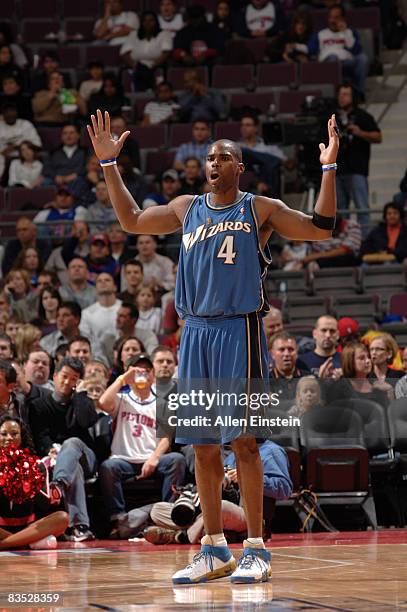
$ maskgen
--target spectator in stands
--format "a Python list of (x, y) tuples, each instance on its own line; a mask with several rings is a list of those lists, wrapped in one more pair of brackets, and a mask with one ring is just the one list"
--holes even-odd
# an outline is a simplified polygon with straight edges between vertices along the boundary
[(183, 175), (181, 181), (181, 187), (178, 194), (191, 194), (189, 195), (202, 194), (204, 191), (204, 187), (206, 182), (202, 175), (202, 170), (200, 162), (196, 157), (190, 157), (185, 160)]
[(399, 185), (400, 191), (393, 196), (393, 201), (399, 205), (400, 206), (404, 208), (405, 205), (407, 200), (407, 169)]
[(58, 70), (50, 73), (48, 80), (47, 87), (36, 92), (32, 101), (33, 112), (36, 123), (49, 126), (61, 125), (80, 116), (85, 116), (87, 111), (86, 103), (75, 89), (67, 88), (65, 82), (65, 77)]
[(56, 391), (47, 391), (42, 397), (32, 402), (30, 414), (30, 420), (37, 452), (42, 456), (48, 455), (56, 459), (50, 490), (51, 499), (55, 504), (63, 500), (69, 515), (68, 540), (79, 541), (93, 540), (94, 536), (89, 527), (89, 517), (87, 512), (85, 490), (85, 478), (93, 477), (97, 467), (96, 455), (92, 449), (93, 442), (88, 429), (97, 421), (97, 414), (93, 402), (87, 396), (86, 391), (78, 384), (84, 373), (83, 365), (77, 358), (65, 357), (57, 366), (53, 378)]
[(134, 251), (130, 249), (127, 243), (127, 235), (121, 227), (119, 223), (116, 221), (108, 227), (108, 236), (110, 241), (111, 253), (112, 257), (120, 268), (120, 288), (122, 285), (125, 277), (123, 267), (124, 263), (133, 258), (134, 254)]
[(319, 241), (311, 243), (311, 252), (302, 259), (303, 266), (310, 265), (314, 269), (357, 265), (358, 261), (359, 252), (361, 245), (361, 229), (359, 224), (355, 221), (351, 219), (345, 219), (338, 213), (336, 217), (335, 228), (331, 238), (325, 241)]
[(103, 85), (104, 77), (104, 64), (99, 61), (93, 61), (88, 63), (87, 68), (88, 75), (90, 78), (85, 79), (81, 84), (79, 88), (79, 94), (87, 103), (91, 95), (99, 92)]
[(105, 181), (101, 180), (96, 185), (96, 201), (88, 206), (87, 219), (90, 226), (91, 232), (105, 232), (107, 225), (115, 221), (117, 217), (111, 204), (109, 195)]
[[(114, 361), (114, 346), (118, 339), (128, 339), (130, 344), (130, 339), (137, 339), (140, 343), (140, 351), (145, 350), (150, 355), (158, 344), (158, 340), (156, 335), (152, 330), (144, 328), (143, 326), (138, 324), (139, 316), (139, 312), (137, 308), (133, 303), (123, 302), (117, 312), (116, 319), (116, 329), (114, 334), (105, 334), (101, 341), (101, 349), (111, 365)], [(120, 350), (123, 352), (123, 345)]]
[(22, 119), (32, 121), (33, 116), (31, 102), (31, 95), (22, 92), (22, 88), (15, 76), (5, 76), (1, 82), (0, 87), (1, 87), (0, 98), (0, 108), (2, 108), (8, 104), (10, 104), (16, 107), (18, 116)]
[(144, 282), (152, 284), (156, 290), (160, 293), (173, 289), (175, 285), (175, 280), (173, 270), (173, 263), (170, 258), (156, 253), (157, 243), (154, 236), (146, 235), (139, 235), (137, 238), (137, 246), (138, 254), (135, 259), (141, 261), (143, 268)]
[(120, 375), (126, 371), (126, 366), (129, 360), (134, 357), (137, 357), (142, 354), (147, 353), (143, 344), (137, 337), (132, 336), (119, 339), (118, 338), (114, 346), (114, 360), (109, 383), (110, 384)]
[(52, 357), (54, 357), (57, 349), (61, 344), (68, 344), (73, 337), (80, 335), (79, 326), (81, 319), (81, 309), (76, 302), (64, 301), (58, 308), (56, 322), (57, 330), (43, 337), (40, 342), (41, 347)]
[(240, 36), (253, 38), (266, 37), (272, 37), (283, 31), (286, 25), (283, 12), (277, 2), (266, 0), (252, 0), (249, 4), (240, 11), (235, 28), (237, 32)]
[(68, 348), (67, 355), (80, 360), (85, 368), (87, 364), (91, 362), (92, 356), (92, 349), (90, 340), (84, 336), (77, 336), (72, 338), (68, 344)]
[(100, 414), (107, 414), (102, 409), (99, 404), (100, 397), (102, 396), (105, 391), (107, 387), (107, 382), (105, 378), (101, 376), (94, 376), (90, 377), (85, 377), (83, 387), (86, 391), (88, 396), (93, 402), (97, 413)]
[(4, 333), (10, 337), (13, 342), (15, 342), (15, 337), (18, 330), (24, 323), (23, 319), (16, 315), (13, 315), (8, 318), (6, 324), (5, 322), (5, 327), (4, 332), (0, 333)]
[(207, 22), (204, 7), (200, 5), (187, 6), (185, 13), (185, 19), (186, 25), (181, 29), (177, 33), (174, 40), (174, 48), (173, 57), (175, 61), (184, 66), (206, 65), (210, 65), (223, 54), (225, 41), (224, 34), (216, 25)]
[(359, 33), (354, 29), (348, 27), (346, 20), (346, 14), (343, 5), (336, 5), (329, 9), (328, 18), (328, 27), (319, 31), (312, 36), (308, 45), (310, 54), (317, 57), (318, 61), (340, 61), (344, 77), (350, 79), (355, 87), (359, 92), (363, 93), (365, 89), (365, 82), (368, 74), (369, 66), (369, 61), (367, 56), (363, 51), (361, 46)]
[[(68, 186), (61, 185), (58, 189), (54, 200), (46, 204), (44, 209), (37, 213), (33, 220), (35, 224), (39, 225), (39, 233), (45, 237), (51, 235), (56, 238), (67, 237), (72, 230), (72, 221), (87, 221), (88, 211), (82, 206), (75, 206), (74, 199), (74, 195)], [(53, 222), (52, 225), (48, 225), (49, 222)]]
[(143, 282), (143, 266), (141, 262), (135, 259), (130, 259), (124, 263), (124, 270), (126, 289), (119, 294), (118, 297), (123, 302), (129, 302), (135, 305), (135, 298), (137, 293)]
[(31, 313), (36, 311), (35, 305), (37, 296), (34, 292), (30, 282), (30, 277), (27, 271), (23, 269), (13, 269), (6, 275), (4, 289), (9, 295), (13, 312), (21, 316), (26, 323), (31, 317)]
[(155, 100), (148, 102), (144, 108), (141, 124), (142, 126), (155, 125), (162, 123), (166, 123), (177, 119), (177, 114), (180, 106), (174, 96), (172, 84), (167, 81), (162, 81), (155, 86)]
[(22, 250), (18, 255), (13, 266), (13, 269), (22, 269), (27, 271), (30, 278), (30, 282), (32, 287), (37, 287), (37, 281), (39, 273), (43, 270), (43, 263), (39, 251), (34, 247), (27, 247)]
[(0, 82), (7, 76), (13, 76), (22, 86), (24, 81), (23, 71), (17, 65), (14, 60), (13, 52), (9, 44), (0, 43)]
[(56, 275), (60, 285), (65, 286), (69, 281), (67, 265), (71, 259), (78, 257), (83, 258), (89, 254), (90, 248), (90, 234), (88, 224), (84, 221), (75, 220), (72, 224), (72, 228), (70, 236), (65, 237), (62, 246), (56, 247), (52, 252), (46, 263), (45, 268), (49, 274)]
[(87, 159), (85, 167), (85, 173), (73, 181), (72, 181), (70, 186), (75, 195), (77, 200), (86, 206), (95, 201), (96, 197), (94, 192), (96, 184), (99, 180), (103, 180), (103, 173), (98, 158), (94, 155), (90, 155)]
[(91, 95), (88, 102), (88, 114), (96, 114), (96, 109), (103, 109), (109, 112), (110, 116), (117, 116), (121, 115), (123, 105), (124, 106), (129, 106), (130, 102), (123, 92), (123, 86), (115, 76), (111, 75), (106, 75), (104, 79), (102, 88), (98, 92)]
[(156, 383), (165, 384), (170, 383), (175, 375), (176, 365), (176, 361), (174, 353), (167, 347), (163, 345), (157, 345), (151, 353), (151, 357), (154, 369)]
[[(134, 168), (141, 168), (140, 157), (140, 153), (139, 146), (136, 140), (130, 135), (126, 139), (124, 144), (121, 150), (121, 156), (127, 156), (131, 161)], [(122, 116), (111, 116), (111, 132), (113, 137), (118, 140), (124, 132), (129, 129), (127, 124), (125, 120)]]
[(149, 186), (140, 173), (134, 171), (131, 159), (126, 155), (120, 155), (117, 162), (118, 171), (120, 172), (123, 182), (133, 198), (138, 202), (143, 201), (149, 191)]
[(281, 163), (285, 161), (286, 157), (281, 149), (276, 145), (266, 145), (263, 140), (259, 135), (260, 123), (258, 117), (254, 114), (243, 114), (240, 121), (241, 140), (238, 142), (242, 149), (243, 158), (246, 168), (254, 171), (258, 179), (257, 192), (264, 194), (269, 194), (271, 189), (274, 198), (280, 189), (280, 175)]
[(192, 141), (181, 144), (178, 148), (174, 161), (174, 168), (180, 171), (184, 170), (185, 160), (191, 157), (196, 157), (200, 162), (202, 168), (205, 167), (206, 158), (209, 145), (212, 142), (210, 126), (207, 121), (198, 119), (192, 123)]
[(8, 241), (6, 247), (2, 265), (3, 274), (6, 274), (11, 268), (17, 255), (23, 248), (34, 247), (38, 250), (41, 255), (41, 259), (45, 261), (49, 255), (50, 249), (47, 241), (37, 238), (37, 228), (33, 222), (26, 217), (22, 216), (17, 219), (16, 226), (16, 234), (17, 238)]
[[(60, 67), (60, 61), (57, 52), (53, 50), (46, 50), (42, 55), (40, 59), (40, 68), (35, 71), (32, 79), (31, 88), (34, 94), (38, 91), (47, 89), (50, 75), (55, 72), (58, 72)], [(68, 81), (67, 86), (71, 86), (70, 80)]]
[(86, 155), (84, 149), (80, 147), (80, 132), (77, 125), (71, 123), (65, 125), (61, 132), (61, 145), (56, 149), (50, 153), (48, 158), (45, 163), (44, 174), (46, 178), (46, 184), (61, 186), (70, 186), (71, 183), (84, 174), (84, 170)]
[(281, 252), (280, 259), (283, 270), (292, 271), (296, 271), (300, 270), (303, 266), (303, 261), (306, 256), (310, 254), (311, 246), (309, 243), (301, 241), (288, 241), (284, 246)]
[(160, 0), (158, 19), (161, 30), (164, 31), (169, 32), (174, 39), (176, 33), (184, 26), (184, 23), (182, 15), (177, 9), (176, 4), (174, 0)]
[(50, 286), (54, 288), (58, 289), (60, 284), (57, 275), (51, 271), (48, 270), (44, 270), (39, 273), (37, 281), (37, 285), (36, 289), (38, 294), (46, 287), (44, 286)]
[(32, 321), (40, 330), (43, 336), (55, 331), (56, 329), (56, 322), (58, 309), (62, 302), (61, 296), (58, 290), (50, 286), (46, 286), (39, 294), (39, 300), (38, 317)]
[(271, 383), (274, 392), (279, 394), (281, 399), (293, 399), (295, 396), (296, 387), (299, 379), (310, 372), (300, 368), (297, 362), (298, 355), (297, 344), (294, 336), (285, 331), (281, 331), (273, 335), (270, 342), (271, 346), (270, 351), (274, 364), (274, 368), (270, 369), (269, 376)]
[(215, 12), (213, 18), (213, 22), (222, 32), (224, 36), (225, 40), (229, 40), (232, 36), (234, 32), (234, 28), (233, 17), (230, 5), (228, 1), (224, 0), (217, 1)]
[(73, 301), (77, 303), (81, 309), (85, 309), (96, 301), (96, 291), (94, 286), (88, 282), (88, 269), (85, 261), (79, 257), (75, 257), (68, 263), (68, 281), (60, 287), (59, 293), (64, 301)]
[(11, 337), (6, 334), (2, 333), (0, 336), (0, 360), (12, 360), (15, 356), (16, 349)]
[(8, 291), (3, 290), (1, 291), (0, 292), (0, 313), (6, 315), (7, 319), (7, 320), (11, 317), (13, 313), (12, 312), (11, 297)]
[(24, 396), (20, 393), (15, 392), (17, 377), (16, 369), (11, 364), (9, 358), (5, 358), (0, 355), (0, 416), (8, 415), (8, 416), (20, 418), (28, 426), (28, 406), (24, 400)]
[(123, 11), (123, 0), (105, 0), (105, 8), (103, 17), (96, 22), (94, 29), (94, 35), (97, 40), (102, 42), (105, 41), (112, 45), (122, 45), (125, 41), (128, 35), (139, 28), (139, 19), (136, 13), (132, 11)]
[(126, 39), (120, 50), (120, 54), (125, 64), (129, 67), (133, 69), (133, 79), (135, 91), (144, 91), (155, 88), (155, 74), (156, 68), (165, 66), (169, 57), (173, 44), (172, 37), (170, 32), (161, 30), (157, 15), (152, 11), (144, 11), (141, 16), (140, 20), (141, 22), (139, 30), (131, 33)]
[(103, 233), (95, 234), (92, 237), (89, 254), (84, 259), (88, 268), (88, 280), (91, 284), (95, 284), (98, 274), (104, 272), (110, 275), (115, 279), (117, 279), (119, 274), (119, 266), (110, 253), (110, 242), (108, 236)]
[(19, 147), (23, 141), (28, 141), (37, 147), (41, 147), (42, 143), (37, 131), (31, 122), (18, 117), (16, 106), (7, 103), (2, 108), (2, 119), (0, 119), (0, 155), (7, 159), (12, 159), (17, 156)]
[(305, 376), (299, 380), (297, 384), (295, 398), (295, 404), (289, 409), (288, 414), (291, 416), (300, 417), (307, 411), (315, 407), (321, 406), (322, 402), (320, 385), (318, 379), (314, 376)]
[(404, 209), (394, 202), (389, 202), (384, 206), (383, 213), (383, 221), (377, 226), (372, 229), (362, 244), (360, 254), (364, 263), (401, 262), (407, 258), (407, 228), (404, 221)]
[(17, 352), (17, 358), (20, 363), (24, 363), (27, 359), (30, 352), (41, 348), (40, 346), (41, 332), (39, 328), (29, 323), (26, 323), (17, 331), (15, 344)]
[(93, 359), (87, 363), (85, 367), (84, 377), (87, 378), (95, 376), (103, 378), (107, 384), (108, 376), (108, 368), (103, 362)]
[(390, 367), (399, 351), (397, 343), (391, 335), (384, 332), (382, 335), (374, 337), (369, 344), (369, 350), (373, 366), (371, 374), (371, 378), (375, 378), (381, 381), (387, 382), (394, 386), (395, 386), (398, 380), (403, 376), (404, 372), (400, 370), (396, 370)]
[(32, 142), (25, 140), (18, 146), (19, 158), (12, 161), (9, 168), (8, 185), (10, 187), (15, 186), (29, 188), (31, 189), (40, 186), (43, 182), (42, 170), (43, 166), (42, 162), (39, 159), (39, 148), (35, 146)]
[(191, 123), (198, 120), (205, 120), (208, 122), (213, 122), (225, 117), (226, 113), (226, 104), (224, 96), (220, 91), (208, 88), (203, 81), (196, 69), (185, 70), (183, 77), (184, 79), (184, 92), (179, 95), (180, 113), (181, 120), (187, 122)]
[(47, 352), (40, 349), (29, 352), (27, 359), (24, 364), (24, 375), (27, 382), (41, 387), (50, 388), (49, 384), (49, 380), (51, 368), (51, 359)]
[(333, 375), (336, 369), (341, 367), (340, 353), (337, 351), (338, 335), (338, 324), (336, 319), (330, 315), (322, 315), (317, 319), (316, 324), (313, 330), (313, 336), (316, 345), (314, 350), (305, 353), (301, 356), (301, 360), (305, 367), (311, 371), (316, 376), (323, 376)]
[(284, 61), (288, 63), (300, 63), (307, 62), (309, 58), (308, 42), (312, 33), (312, 23), (309, 14), (305, 12), (298, 11), (292, 15), (289, 31), (282, 32), (273, 39), (265, 50), (265, 54), (271, 61), (276, 63)]
[(270, 349), (271, 345), (270, 343), (274, 335), (280, 332), (282, 332), (284, 327), (282, 314), (280, 310), (272, 306), (271, 306), (269, 311), (263, 318), (263, 325), (267, 343), (267, 348)]
[[(110, 538), (119, 537), (118, 528), (118, 521), (125, 513), (125, 504), (121, 482), (127, 477), (135, 476), (136, 480), (151, 477), (156, 471), (163, 476), (162, 498), (169, 502), (172, 497), (172, 486), (183, 485), (186, 466), (183, 454), (170, 452), (170, 440), (166, 438), (156, 439), (156, 399), (150, 390), (154, 380), (153, 364), (147, 355), (140, 355), (136, 358), (130, 360), (127, 371), (110, 386), (100, 399), (101, 408), (117, 420), (111, 448), (111, 457), (100, 466), (100, 480), (106, 506), (109, 510), (112, 527)], [(125, 384), (131, 386), (128, 391), (122, 388)]]
[(9, 46), (12, 52), (14, 61), (17, 66), (22, 69), (25, 69), (29, 64), (26, 54), (20, 45), (15, 43), (14, 38), (15, 38), (10, 23), (2, 22), (0, 24), (0, 44), (5, 44)]
[(157, 298), (153, 285), (144, 282), (136, 294), (135, 302), (139, 312), (138, 324), (139, 328), (149, 330), (159, 335), (161, 329), (162, 311), (160, 307), (154, 306), (157, 302)]
[(173, 169), (168, 169), (162, 174), (160, 182), (160, 188), (158, 192), (152, 192), (148, 194), (142, 203), (142, 208), (145, 209), (154, 206), (167, 204), (175, 197), (180, 194), (180, 184), (178, 172)]
[(97, 275), (95, 287), (96, 289), (96, 302), (83, 310), (80, 327), (82, 335), (86, 336), (93, 341), (101, 340), (105, 334), (114, 334), (117, 314), (122, 302), (116, 298), (116, 285), (113, 276), (105, 271)]
[(359, 342), (361, 337), (360, 328), (359, 322), (350, 317), (343, 317), (338, 320), (338, 326), (339, 344), (338, 349), (341, 350), (347, 343), (352, 342)]

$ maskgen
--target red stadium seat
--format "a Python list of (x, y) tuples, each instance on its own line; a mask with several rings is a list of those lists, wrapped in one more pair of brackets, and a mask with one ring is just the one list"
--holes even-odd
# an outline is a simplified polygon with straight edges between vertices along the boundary
[(215, 124), (214, 135), (214, 140), (223, 139), (240, 140), (240, 122), (229, 122), (223, 121), (225, 122), (218, 122)]
[(165, 125), (155, 125), (157, 126), (137, 127), (135, 134), (138, 143), (141, 148), (162, 148), (166, 146), (167, 136), (167, 131)]
[(212, 85), (214, 88), (218, 88), (222, 90), (227, 89), (234, 89), (232, 88), (240, 89), (254, 81), (254, 66), (249, 64), (244, 65), (230, 65), (226, 66), (218, 65), (214, 65), (212, 76)]
[(13, 19), (15, 10), (16, 4), (14, 0), (2, 0), (0, 3), (0, 19), (4, 20), (5, 19), (10, 20), (8, 19)]
[(56, 194), (56, 187), (44, 187), (33, 189), (19, 188), (16, 187), (12, 188), (8, 188), (7, 191), (8, 206), (11, 212), (20, 210), (28, 204), (33, 204), (32, 208), (36, 209), (53, 200)]
[(175, 155), (175, 151), (150, 151), (147, 153), (146, 164), (146, 174), (156, 175), (160, 175), (169, 168), (172, 168)]
[(32, 0), (21, 0), (20, 7), (20, 14), (22, 18), (46, 18), (53, 19), (58, 15), (57, 0), (41, 0), (40, 2), (36, 2)]
[(319, 90), (307, 91), (303, 91), (281, 91), (279, 99), (279, 112), (285, 114), (293, 114), (297, 113), (301, 110), (301, 106), (307, 96), (320, 97), (322, 92)]
[(105, 66), (116, 67), (120, 64), (120, 54), (119, 56), (120, 47), (115, 46), (101, 45), (96, 45), (94, 46), (88, 46), (86, 49), (86, 64), (92, 61), (99, 61), (104, 62)]
[(98, 15), (99, 11), (100, 4), (99, 0), (86, 0), (85, 2), (82, 0), (64, 0), (63, 5), (63, 13), (65, 19), (70, 18), (92, 17), (94, 24), (95, 22), (95, 16)]
[(154, 99), (151, 97), (145, 97), (147, 98), (137, 99), (135, 100), (134, 109), (135, 109), (136, 117), (137, 120), (141, 120), (143, 117), (144, 113), (144, 109), (148, 102), (152, 101)]
[(407, 319), (407, 293), (397, 293), (399, 294), (394, 294), (390, 297), (388, 310), (389, 314), (394, 315), (400, 315)]
[[(74, 46), (68, 45), (70, 46), (60, 46), (55, 49), (59, 57), (60, 61), (60, 66), (67, 69), (72, 68), (76, 69), (80, 66), (81, 62), (80, 55), (80, 47)], [(41, 56), (50, 49), (40, 48), (39, 53)]]
[(381, 27), (380, 12), (379, 7), (373, 6), (369, 7), (350, 9), (347, 13), (347, 19), (350, 26), (356, 28), (369, 28), (376, 32), (380, 31)]
[(252, 53), (255, 62), (258, 63), (264, 60), (265, 56), (265, 50), (270, 41), (267, 37), (261, 37), (261, 38), (242, 40), (238, 41), (242, 44)]
[(304, 85), (327, 84), (331, 84), (336, 87), (338, 86), (342, 79), (341, 76), (341, 67), (339, 62), (305, 62), (300, 65), (300, 83)]
[(275, 102), (274, 96), (272, 92), (257, 92), (253, 93), (233, 94), (231, 97), (231, 109), (239, 109), (245, 107), (249, 107), (257, 109), (262, 113), (267, 113), (271, 103)]
[(62, 128), (58, 127), (38, 127), (37, 129), (41, 139), (43, 147), (46, 151), (52, 150), (60, 146), (61, 142), (61, 134)]
[[(51, 34), (57, 34), (59, 31), (61, 26), (59, 21), (50, 19), (38, 20), (27, 20), (29, 19), (23, 21), (22, 28), (22, 35), (25, 43), (40, 43), (48, 42), (47, 36)], [(49, 42), (55, 42), (56, 39), (50, 39)]]
[[(187, 69), (180, 67), (173, 67), (168, 69), (167, 74), (167, 81), (169, 81), (173, 87), (174, 90), (179, 90), (184, 89), (184, 82), (183, 75)], [(208, 70), (206, 66), (201, 66), (193, 69), (197, 71), (199, 76), (206, 85), (209, 83)]]
[(174, 123), (170, 126), (169, 147), (176, 147), (183, 143), (191, 141), (192, 137), (192, 128), (191, 124)]
[(286, 86), (290, 86), (296, 83), (297, 78), (296, 71), (296, 64), (281, 63), (279, 64), (260, 64), (258, 67), (258, 76), (257, 81), (259, 87)]
[(65, 22), (66, 33), (69, 39), (71, 39), (80, 35), (82, 38), (82, 40), (92, 40), (93, 38), (94, 19), (67, 19)]

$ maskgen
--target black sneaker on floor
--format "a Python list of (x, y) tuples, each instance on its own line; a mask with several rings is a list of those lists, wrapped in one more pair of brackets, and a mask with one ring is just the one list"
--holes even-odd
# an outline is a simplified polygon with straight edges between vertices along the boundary
[(78, 542), (87, 541), (91, 541), (95, 539), (95, 537), (88, 526), (86, 525), (76, 525), (73, 530), (72, 540), (70, 541)]
[(68, 541), (73, 541), (74, 529), (74, 527), (68, 527), (64, 533), (56, 539), (59, 541), (67, 542)]

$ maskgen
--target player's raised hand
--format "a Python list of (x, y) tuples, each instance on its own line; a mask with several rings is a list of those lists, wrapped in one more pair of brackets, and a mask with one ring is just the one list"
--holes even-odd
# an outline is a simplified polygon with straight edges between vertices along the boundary
[(110, 118), (109, 114), (106, 110), (103, 117), (102, 113), (98, 108), (96, 118), (95, 115), (91, 115), (92, 126), (87, 125), (87, 129), (96, 155), (100, 160), (105, 159), (117, 158), (119, 155), (124, 143), (131, 131), (125, 131), (118, 140), (113, 140), (110, 130)]
[(333, 114), (328, 122), (328, 130), (329, 142), (327, 148), (324, 143), (320, 143), (319, 146), (321, 152), (320, 157), (320, 164), (330, 164), (336, 162), (339, 146), (339, 137), (335, 114)]

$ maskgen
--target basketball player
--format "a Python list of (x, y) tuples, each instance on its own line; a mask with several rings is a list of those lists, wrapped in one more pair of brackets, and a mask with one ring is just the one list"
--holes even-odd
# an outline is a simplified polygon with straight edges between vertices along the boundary
[[(336, 208), (335, 174), (339, 140), (334, 114), (328, 121), (329, 145), (320, 144), (320, 161), (322, 165), (322, 178), (320, 192), (313, 216), (288, 208), (282, 201), (241, 192), (239, 188), (239, 177), (244, 171), (241, 149), (230, 140), (219, 140), (209, 146), (205, 170), (211, 193), (199, 196), (182, 195), (163, 205), (141, 210), (124, 185), (117, 168), (117, 158), (130, 131), (125, 131), (117, 141), (111, 137), (109, 113), (98, 110), (88, 130), (96, 154), (102, 166), (111, 201), (123, 229), (127, 232), (145, 234), (170, 234), (182, 228), (183, 238), (179, 260), (176, 291), (176, 310), (185, 321), (180, 351), (178, 376), (180, 380), (199, 379), (248, 379), (267, 375), (267, 348), (261, 320), (262, 312), (267, 308), (262, 280), (268, 261), (264, 249), (273, 231), (290, 240), (323, 240), (329, 238), (334, 227)], [(271, 575), (271, 554), (265, 549), (262, 537), (263, 481), (262, 467), (255, 436), (242, 434), (243, 430), (223, 428), (219, 439), (186, 440), (194, 445), (196, 459), (195, 470), (206, 534), (201, 542), (202, 548), (190, 565), (174, 574), (173, 583), (193, 584), (231, 575), (231, 581), (244, 583), (265, 582)], [(248, 527), (248, 537), (244, 544), (243, 556), (236, 562), (229, 549), (222, 530), (221, 490), (224, 473), (221, 455), (221, 443), (231, 443), (237, 462), (239, 484)]]

